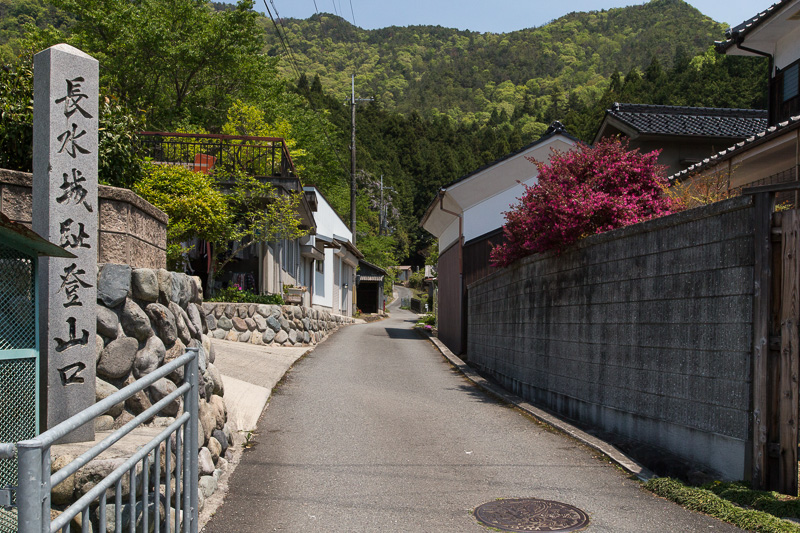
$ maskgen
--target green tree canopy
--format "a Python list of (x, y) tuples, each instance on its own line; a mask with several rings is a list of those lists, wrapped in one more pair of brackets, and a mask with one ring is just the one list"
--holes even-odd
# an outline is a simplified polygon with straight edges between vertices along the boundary
[(56, 5), (76, 18), (69, 39), (70, 43), (96, 57), (102, 65), (102, 82), (129, 106), (146, 109), (151, 127), (169, 129), (180, 123), (202, 125), (212, 131), (221, 125), (232, 102), (236, 99), (258, 101), (266, 98), (276, 82), (276, 62), (263, 54), (264, 32), (257, 22), (259, 16), (253, 9), (253, 0), (240, 0), (233, 10), (215, 11), (206, 0), (142, 0), (134, 2), (127, 0), (52, 0)]

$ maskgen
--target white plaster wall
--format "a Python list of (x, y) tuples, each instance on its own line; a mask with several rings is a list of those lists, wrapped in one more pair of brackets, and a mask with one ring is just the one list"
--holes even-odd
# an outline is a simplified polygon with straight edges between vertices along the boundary
[(314, 214), (314, 218), (316, 225), (317, 234), (331, 237), (335, 234), (346, 238), (352, 242), (352, 234), (346, 224), (342, 221), (328, 202), (315, 188), (307, 187), (304, 190), (316, 192), (318, 204), (318, 210)]
[[(504, 212), (509, 211), (511, 205), (518, 203), (519, 199), (524, 193), (524, 188), (522, 184), (517, 185), (488, 198), (466, 210), (464, 214), (464, 238), (465, 242), (502, 227), (505, 223), (505, 217)], [(535, 177), (524, 182), (530, 186), (536, 183), (539, 179)]]
[(440, 253), (445, 250), (454, 243), (458, 240), (459, 234), (459, 219), (455, 218), (451, 223), (439, 237), (439, 249)]
[(314, 270), (314, 291), (312, 304), (328, 308), (332, 308), (333, 304), (333, 294), (335, 258), (332, 249), (326, 248), (324, 251), (324, 272), (320, 273)]
[[(324, 252), (324, 274), (319, 274), (314, 268), (314, 292), (312, 300), (312, 305), (328, 308), (336, 311), (338, 307), (339, 289), (339, 279), (340, 259), (334, 256), (332, 248), (326, 248)], [(314, 187), (305, 187), (304, 191), (312, 191), (316, 193), (318, 206), (314, 216), (316, 227), (316, 233), (331, 239), (335, 235), (346, 238), (352, 242), (352, 234), (347, 226), (336, 213), (332, 207), (322, 195)]]
[(775, 53), (775, 67), (781, 69), (792, 63), (800, 58), (800, 26), (798, 28), (786, 33), (777, 43)]
[(341, 260), (334, 255), (331, 263), (332, 265), (333, 277), (331, 285), (332, 301), (331, 308), (334, 313), (339, 313), (340, 291), (341, 284), (340, 282)]

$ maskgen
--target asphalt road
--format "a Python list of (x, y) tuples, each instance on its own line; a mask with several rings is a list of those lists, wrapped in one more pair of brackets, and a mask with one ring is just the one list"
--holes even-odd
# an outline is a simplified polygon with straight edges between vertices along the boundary
[(568, 503), (585, 511), (591, 519), (588, 532), (654, 532), (739, 531), (733, 527), (655, 497), (614, 466), (598, 458), (593, 451), (485, 395), (460, 376), (429, 343), (410, 330), (414, 315), (394, 308), (390, 320), (343, 328), (296, 365), (276, 391), (260, 423), (255, 447), (245, 452), (230, 481), (227, 499), (205, 528), (206, 533), (287, 531), (294, 532), (488, 532), (471, 514), (478, 505), (500, 498), (534, 497)]

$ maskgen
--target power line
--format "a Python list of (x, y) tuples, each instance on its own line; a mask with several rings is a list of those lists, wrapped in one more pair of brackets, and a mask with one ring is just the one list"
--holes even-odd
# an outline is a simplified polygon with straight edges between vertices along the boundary
[[(266, 9), (286, 53), (289, 61), (298, 79), (301, 77), (298, 66), (293, 53), (288, 43), (288, 39), (283, 36), (271, 12), (266, 0), (263, 0)], [(348, 170), (347, 166), (341, 158), (337, 150), (335, 145), (332, 141), (326, 127), (323, 125), (322, 130), (334, 155), (346, 174)], [(315, 114), (319, 113), (315, 105), (312, 100), (308, 99), (310, 105)], [(279, 17), (278, 11), (274, 4), (274, 0), (269, 0), (275, 10), (275, 14)], [(281, 20), (281, 27), (283, 25)], [(316, 8), (316, 0), (315, 5)]]
[[(267, 12), (275, 28), (279, 38), (287, 55), (287, 57), (298, 78), (300, 77), (300, 72), (293, 54), (287, 42), (288, 38), (281, 34), (280, 28), (279, 28), (266, 0), (263, 0)], [(276, 11), (276, 15), (278, 15), (277, 8)]]
[(279, 14), (276, 6), (275, 5), (274, 0), (270, 0), (270, 4), (271, 3), (275, 12), (276, 17), (280, 23), (283, 30), (285, 39), (295, 66), (295, 70), (299, 73), (298, 63), (295, 57), (291, 46), (289, 42), (288, 34), (282, 18)]
[(353, 7), (352, 0), (349, 0), (350, 8), (354, 27), (355, 26), (357, 26), (355, 19), (355, 17)]

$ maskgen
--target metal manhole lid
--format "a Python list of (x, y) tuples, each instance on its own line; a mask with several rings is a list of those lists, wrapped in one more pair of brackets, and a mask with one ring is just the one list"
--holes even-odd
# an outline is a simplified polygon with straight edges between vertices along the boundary
[(476, 508), (474, 514), (478, 521), (486, 526), (506, 531), (523, 533), (539, 531), (554, 532), (568, 532), (579, 531), (589, 525), (589, 518), (585, 512), (573, 506), (559, 502), (532, 498), (504, 499), (486, 503)]

